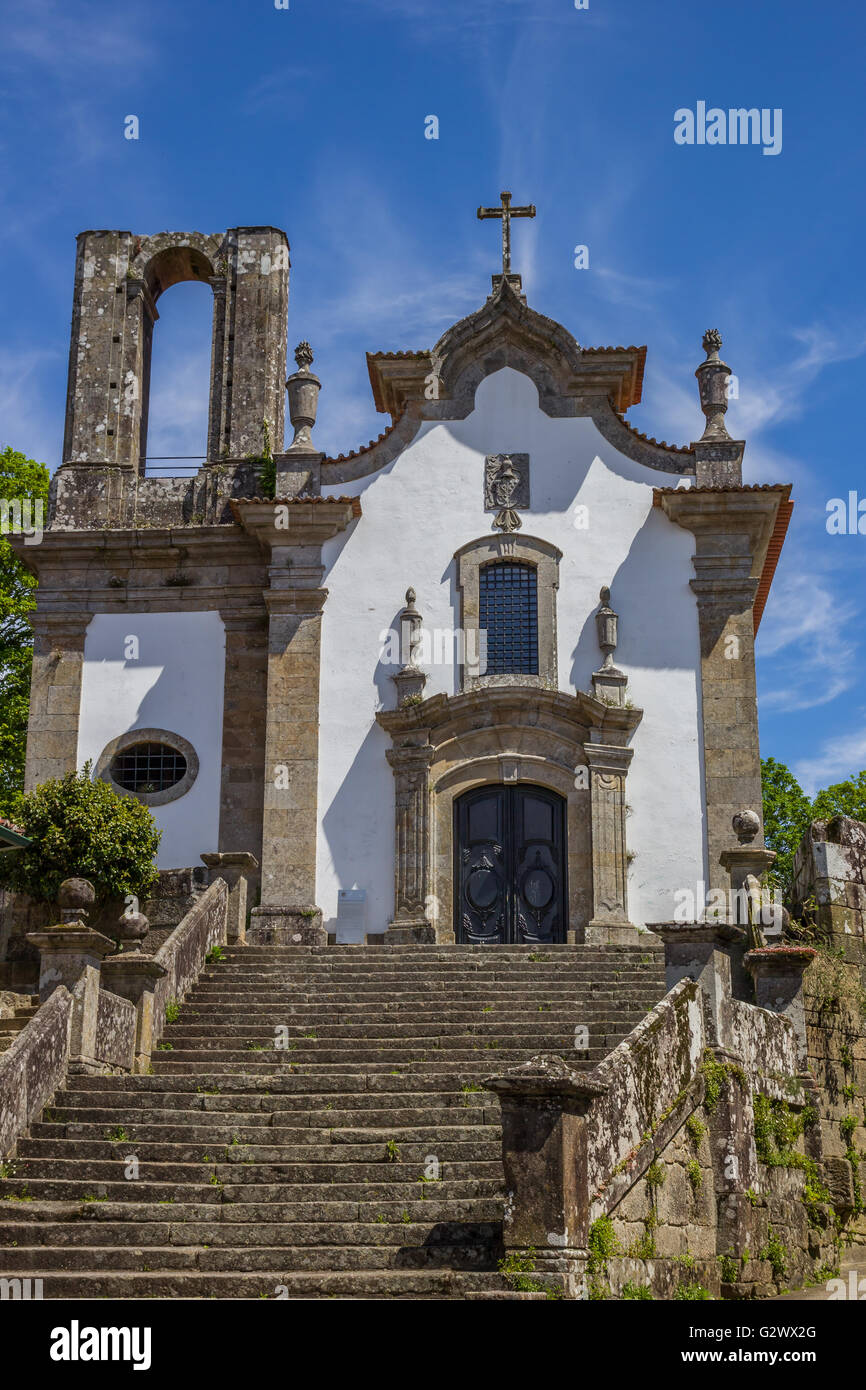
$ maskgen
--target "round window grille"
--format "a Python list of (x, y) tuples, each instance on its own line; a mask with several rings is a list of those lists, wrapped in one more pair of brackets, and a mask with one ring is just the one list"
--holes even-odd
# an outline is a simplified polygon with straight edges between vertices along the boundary
[(117, 785), (137, 795), (150, 795), (168, 790), (180, 783), (187, 774), (187, 760), (182, 752), (166, 744), (154, 742), (142, 742), (125, 748), (116, 754), (110, 765), (110, 776)]

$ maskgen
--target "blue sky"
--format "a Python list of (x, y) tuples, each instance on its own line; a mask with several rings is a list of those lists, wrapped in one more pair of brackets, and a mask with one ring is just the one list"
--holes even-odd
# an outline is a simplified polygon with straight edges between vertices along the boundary
[[(388, 421), (372, 409), (364, 350), (430, 347), (449, 323), (480, 305), (497, 264), (497, 226), (474, 218), (478, 203), (496, 203), (502, 187), (539, 208), (536, 221), (515, 224), (515, 261), (532, 305), (562, 322), (585, 344), (647, 343), (649, 352), (643, 404), (629, 413), (634, 426), (677, 444), (698, 438), (702, 427), (694, 375), (704, 329), (718, 326), (740, 391), (727, 416), (732, 435), (746, 438), (746, 480), (793, 482), (795, 515), (758, 641), (762, 750), (792, 765), (809, 790), (866, 767), (864, 590), (866, 535), (827, 535), (826, 503), (866, 485), (857, 415), (866, 360), (866, 294), (862, 266), (865, 143), (863, 137), (864, 12), (838, 0), (732, 0), (716, 5), (654, 0), (593, 0), (581, 11), (569, 0), (293, 0), (281, 11), (269, 0), (141, 0), (136, 4), (4, 0), (2, 8), (0, 159), (0, 440), (56, 466), (61, 447), (76, 232), (90, 227), (217, 232), (236, 224), (285, 227), (292, 247), (289, 340), (310, 339), (323, 385), (317, 442), (331, 452), (345, 451), (377, 435)], [(210, 304), (203, 286), (181, 285), (162, 298), (155, 354), (149, 453), (195, 454), (203, 449)], [(674, 111), (700, 102), (719, 107), (782, 108), (782, 153), (767, 157), (758, 146), (675, 145)], [(124, 117), (139, 116), (140, 140), (124, 140)], [(573, 247), (589, 246), (590, 269), (574, 269)], [(424, 139), (425, 116), (439, 116), (439, 140)]]

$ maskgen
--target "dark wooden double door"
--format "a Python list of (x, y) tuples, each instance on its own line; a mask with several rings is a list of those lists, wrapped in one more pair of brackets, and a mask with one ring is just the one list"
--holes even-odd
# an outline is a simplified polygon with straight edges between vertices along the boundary
[(482, 786), (462, 796), (455, 804), (455, 932), (457, 941), (465, 944), (550, 943), (566, 941), (566, 865), (565, 802), (561, 797), (538, 786)]

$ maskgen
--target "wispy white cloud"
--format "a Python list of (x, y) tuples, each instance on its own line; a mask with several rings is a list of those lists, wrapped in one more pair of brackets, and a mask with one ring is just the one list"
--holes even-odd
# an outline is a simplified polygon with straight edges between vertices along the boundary
[(855, 731), (839, 735), (825, 741), (814, 757), (802, 759), (793, 764), (792, 770), (805, 791), (812, 797), (820, 788), (853, 776), (866, 767), (866, 718), (862, 727)]
[(73, 87), (87, 74), (97, 75), (101, 84), (129, 85), (129, 73), (156, 53), (142, 33), (141, 12), (124, 6), (112, 7), (80, 0), (73, 7), (60, 0), (43, 0), (37, 8), (28, 0), (9, 0), (4, 9), (3, 48), (7, 59), (14, 59), (18, 71), (21, 60), (29, 61), (34, 67), (49, 71), (53, 80)]
[(761, 694), (761, 708), (784, 712), (802, 711), (826, 705), (856, 685), (859, 679), (857, 663), (858, 649), (855, 637), (859, 609), (856, 602), (835, 592), (832, 578), (810, 572), (786, 571), (777, 578), (761, 629), (758, 647), (761, 683), (767, 682), (771, 686)]

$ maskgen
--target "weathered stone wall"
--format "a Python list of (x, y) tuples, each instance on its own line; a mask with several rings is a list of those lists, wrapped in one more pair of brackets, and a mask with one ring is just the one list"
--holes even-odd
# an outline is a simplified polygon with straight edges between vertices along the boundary
[(60, 985), (41, 1007), (5, 1053), (0, 1056), (0, 1159), (8, 1157), (12, 1152), (19, 1136), (64, 1082), (68, 1057), (68, 1033), (73, 1004), (72, 994)]
[(843, 816), (812, 822), (795, 855), (792, 900), (793, 913), (811, 926), (820, 955), (804, 977), (809, 1068), (818, 1085), (825, 1175), (849, 1242), (866, 1242), (866, 964), (866, 824)]
[(154, 993), (154, 1042), (160, 1037), (165, 1023), (165, 1011), (169, 1002), (183, 1000), (200, 973), (210, 948), (226, 943), (228, 887), (224, 879), (218, 878), (206, 891), (155, 955), (154, 959), (166, 969), (166, 975), (158, 981)]
[(121, 1071), (132, 1071), (134, 1063), (136, 1020), (135, 1006), (129, 1001), (100, 988), (97, 1012), (94, 1053), (96, 1060)]

